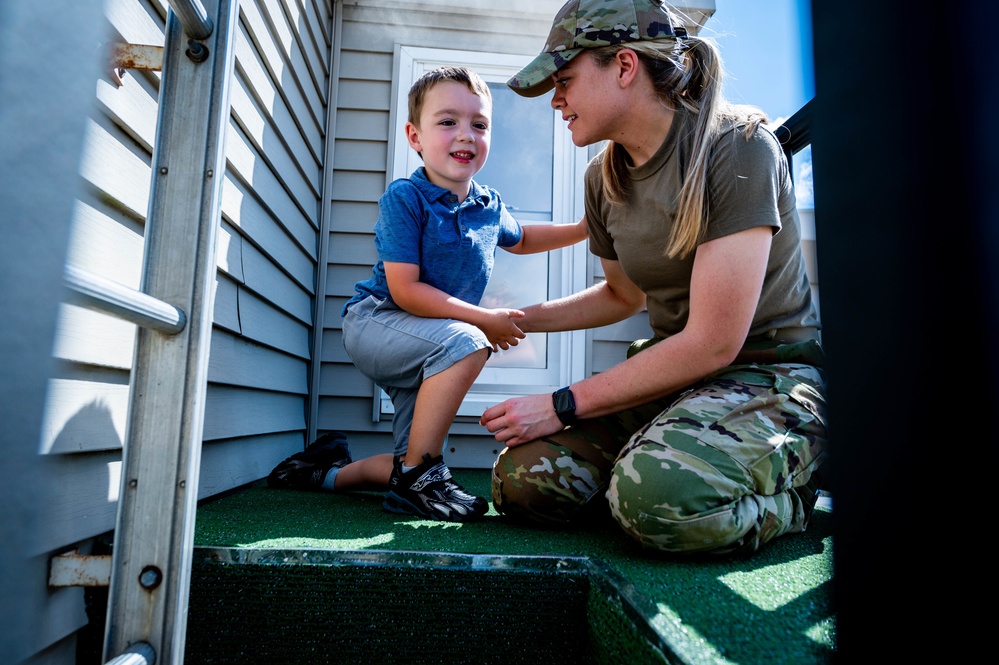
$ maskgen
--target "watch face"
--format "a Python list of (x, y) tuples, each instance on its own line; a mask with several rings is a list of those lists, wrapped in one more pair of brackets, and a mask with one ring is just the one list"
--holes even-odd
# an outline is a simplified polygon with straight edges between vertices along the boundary
[(567, 425), (575, 421), (575, 407), (574, 396), (569, 388), (564, 388), (557, 391), (553, 394), (553, 401), (556, 414), (563, 423)]

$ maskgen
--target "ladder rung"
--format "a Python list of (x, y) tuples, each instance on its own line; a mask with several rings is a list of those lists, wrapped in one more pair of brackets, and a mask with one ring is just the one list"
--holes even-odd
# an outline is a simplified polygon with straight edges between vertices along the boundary
[(109, 661), (106, 665), (154, 665), (156, 661), (156, 656), (155, 651), (151, 645), (145, 642), (140, 641), (132, 645), (121, 654)]
[(184, 312), (154, 297), (82, 269), (67, 265), (65, 269), (64, 280), (72, 295), (70, 299), (85, 307), (100, 310), (143, 327), (169, 334), (176, 334), (186, 327), (186, 316)]
[(169, 0), (170, 7), (176, 14), (186, 34), (193, 39), (202, 40), (210, 36), (214, 28), (213, 24), (200, 0)]

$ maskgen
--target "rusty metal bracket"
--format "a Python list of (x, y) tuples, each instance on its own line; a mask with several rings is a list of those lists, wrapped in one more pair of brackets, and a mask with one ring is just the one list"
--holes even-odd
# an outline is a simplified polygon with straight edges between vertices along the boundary
[(122, 86), (122, 79), (127, 69), (158, 71), (162, 70), (164, 54), (164, 47), (152, 45), (139, 45), (116, 42), (109, 45), (110, 75), (118, 86)]
[(112, 565), (112, 555), (80, 555), (77, 551), (53, 556), (50, 563), (49, 580), (49, 587), (109, 587)]

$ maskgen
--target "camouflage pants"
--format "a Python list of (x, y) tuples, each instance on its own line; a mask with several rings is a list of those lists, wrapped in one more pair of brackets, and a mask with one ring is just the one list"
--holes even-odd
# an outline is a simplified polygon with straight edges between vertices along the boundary
[(605, 417), (583, 421), (560, 432), (501, 452), (492, 469), (492, 499), (499, 513), (553, 525), (579, 525), (608, 510), (625, 532), (647, 549), (673, 553), (749, 554), (773, 538), (806, 528), (820, 481), (816, 472), (824, 456), (826, 438), (825, 381), (822, 371), (808, 364), (779, 364), (775, 365), (734, 365), (719, 371), (678, 396)]

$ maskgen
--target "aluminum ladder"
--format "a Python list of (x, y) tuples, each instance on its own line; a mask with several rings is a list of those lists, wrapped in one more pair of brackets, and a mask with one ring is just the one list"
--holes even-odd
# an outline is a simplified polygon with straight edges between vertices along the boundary
[[(122, 313), (134, 313), (138, 329), (122, 469), (122, 481), (114, 540), (104, 660), (124, 655), (133, 664), (135, 645), (147, 644), (160, 663), (183, 663), (210, 342), (211, 337), (222, 177), (225, 167), (225, 139), (229, 115), (229, 94), (239, 0), (172, 0), (166, 30), (152, 177), (141, 294)], [(165, 306), (176, 309), (148, 321), (152, 309)]]

